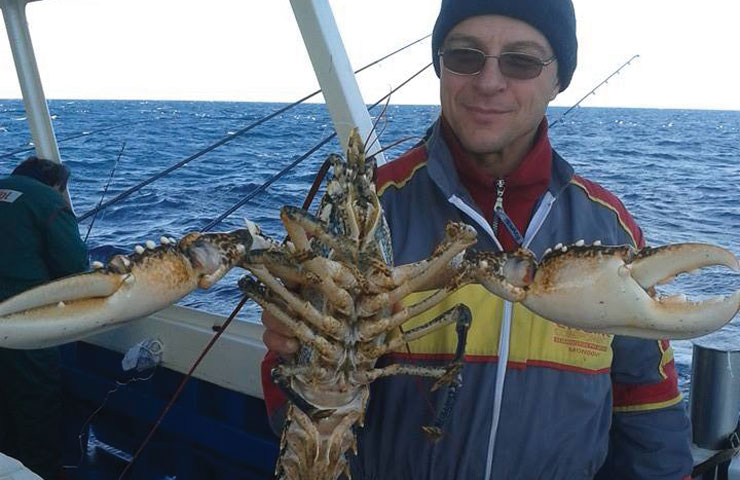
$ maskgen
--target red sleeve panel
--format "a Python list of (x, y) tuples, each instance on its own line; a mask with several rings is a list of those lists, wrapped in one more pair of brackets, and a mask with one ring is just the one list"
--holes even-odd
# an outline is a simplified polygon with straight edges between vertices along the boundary
[(590, 199), (614, 211), (620, 225), (631, 238), (634, 245), (640, 248), (644, 247), (645, 243), (642, 232), (637, 224), (622, 202), (613, 194), (598, 184), (577, 175), (573, 176), (572, 183), (583, 189)]
[(382, 166), (376, 171), (376, 188), (379, 197), (389, 187), (401, 188), (411, 179), (416, 171), (426, 165), (427, 157), (426, 145), (421, 145), (407, 152), (397, 159)]
[(264, 398), (268, 414), (271, 418), (275, 413), (279, 411), (286, 401), (285, 397), (280, 389), (274, 383), (271, 376), (271, 371), (278, 363), (278, 357), (273, 351), (268, 351), (263, 360), (261, 366), (261, 376)]
[[(682, 398), (678, 388), (678, 379), (672, 349), (667, 339), (655, 342), (644, 340), (631, 339), (630, 345), (621, 340), (620, 345), (628, 346), (624, 350), (631, 350), (628, 360), (624, 359), (625, 355), (620, 355), (618, 369), (613, 375), (613, 392), (614, 410), (622, 412), (654, 410), (674, 405), (680, 402)], [(638, 348), (644, 350), (643, 354), (635, 352)]]

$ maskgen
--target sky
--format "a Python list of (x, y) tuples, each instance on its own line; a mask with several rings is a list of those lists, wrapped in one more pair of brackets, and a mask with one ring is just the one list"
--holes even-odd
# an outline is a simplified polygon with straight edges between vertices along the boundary
[[(30, 3), (26, 11), (46, 96), (50, 99), (118, 99), (266, 101), (292, 102), (318, 87), (288, 0), (43, 0)], [(551, 104), (570, 107), (635, 54), (641, 56), (580, 105), (589, 106), (740, 110), (740, 35), (737, 23), (740, 16), (739, 0), (575, 0), (579, 46), (578, 67), (570, 87)], [(441, 0), (329, 0), (351, 62), (355, 69), (431, 32)], [(365, 102), (373, 103), (432, 60), (429, 39), (357, 76)], [(438, 104), (438, 81), (431, 68), (391, 97), (392, 104)], [(17, 98), (21, 96), (3, 23), (0, 27), (0, 98)]]

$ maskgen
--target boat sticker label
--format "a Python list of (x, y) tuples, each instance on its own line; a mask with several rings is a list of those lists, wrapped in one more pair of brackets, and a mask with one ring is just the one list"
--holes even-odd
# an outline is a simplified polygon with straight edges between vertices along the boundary
[(23, 193), (14, 190), (4, 189), (0, 189), (0, 202), (12, 203), (20, 197)]

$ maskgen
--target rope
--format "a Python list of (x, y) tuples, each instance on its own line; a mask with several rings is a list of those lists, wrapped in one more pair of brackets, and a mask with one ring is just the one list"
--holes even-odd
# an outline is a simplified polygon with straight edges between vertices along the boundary
[(740, 453), (740, 426), (738, 429), (729, 436), (726, 442), (728, 447), (719, 451), (703, 462), (694, 466), (692, 471), (691, 478), (698, 478), (702, 477), (706, 474), (712, 472), (720, 466), (731, 461), (732, 458)]
[[(200, 151), (130, 188), (108, 201), (87, 212), (78, 218), (79, 223), (80, 222), (113, 204), (129, 196), (133, 193), (161, 178), (205, 154), (210, 152), (223, 145), (245, 134), (256, 127), (266, 122), (292, 108), (302, 103), (321, 92), (319, 89), (288, 105), (260, 119), (230, 135), (226, 136), (210, 146)], [(364, 66), (356, 71), (355, 74), (359, 73), (366, 69), (371, 67), (393, 55), (422, 41), (431, 35), (426, 36), (412, 42)]]

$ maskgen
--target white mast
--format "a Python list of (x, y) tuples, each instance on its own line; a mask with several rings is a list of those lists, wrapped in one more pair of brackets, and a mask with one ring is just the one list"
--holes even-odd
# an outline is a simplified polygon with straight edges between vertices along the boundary
[[(36, 0), (0, 0), (0, 8), (3, 14), (10, 45), (22, 93), (29, 126), (36, 153), (38, 157), (61, 163), (61, 159), (45, 97), (26, 19), (25, 9), (27, 2)], [(64, 193), (68, 197), (68, 192)]]
[[(328, 0), (291, 0), (292, 7), (328, 108), (343, 150), (346, 150), (350, 130), (353, 126), (357, 126), (362, 137), (370, 147), (368, 154), (379, 151), (380, 146), (372, 129), (372, 122), (355, 77), (330, 7)], [(380, 153), (375, 157), (379, 166), (386, 162)]]

